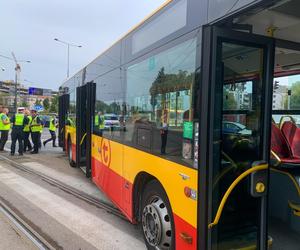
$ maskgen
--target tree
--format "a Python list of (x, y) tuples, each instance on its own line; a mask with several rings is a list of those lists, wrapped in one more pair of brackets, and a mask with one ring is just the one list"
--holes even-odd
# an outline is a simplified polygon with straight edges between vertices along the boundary
[(28, 103), (23, 100), (21, 104), (19, 105), (22, 107), (28, 107)]
[(226, 89), (224, 89), (223, 96), (223, 109), (226, 110), (235, 110), (237, 107), (237, 103), (234, 97), (234, 94), (228, 90)]
[(294, 83), (293, 84), (291, 88), (291, 96), (290, 105), (290, 109), (300, 109), (300, 81), (298, 81)]
[(57, 113), (58, 111), (58, 95), (54, 95), (56, 96), (53, 96), (49, 111), (53, 113)]
[(45, 110), (49, 110), (50, 104), (49, 99), (47, 98), (43, 100), (43, 105)]
[(36, 100), (35, 105), (41, 105), (41, 100), (37, 99)]

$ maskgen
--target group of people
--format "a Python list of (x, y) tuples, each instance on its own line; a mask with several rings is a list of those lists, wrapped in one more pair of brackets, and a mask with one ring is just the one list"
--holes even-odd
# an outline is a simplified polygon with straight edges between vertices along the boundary
[[(18, 151), (19, 155), (23, 155), (24, 152), (29, 152), (32, 154), (38, 154), (40, 148), (42, 144), (41, 141), (41, 134), (43, 130), (43, 125), (42, 121), (39, 116), (37, 110), (33, 109), (29, 110), (24, 108), (18, 108), (17, 112), (10, 119), (8, 115), (9, 109), (0, 106), (0, 130), (1, 134), (0, 143), (0, 152), (3, 151), (9, 135), (9, 131), (11, 130), (11, 149), (10, 153), (12, 156), (15, 154), (16, 144), (18, 142), (19, 149)], [(56, 118), (52, 117), (49, 124), (49, 130), (51, 137), (43, 142), (44, 147), (48, 142), (52, 141), (54, 147), (56, 147), (56, 129), (58, 126), (58, 122)], [(31, 134), (31, 138), (33, 145), (31, 144), (30, 139)]]

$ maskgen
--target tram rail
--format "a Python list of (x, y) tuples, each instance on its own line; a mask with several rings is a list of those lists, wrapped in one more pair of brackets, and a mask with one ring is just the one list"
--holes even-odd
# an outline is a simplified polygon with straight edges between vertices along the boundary
[(25, 172), (39, 177), (44, 181), (50, 184), (51, 185), (56, 187), (67, 193), (71, 194), (79, 199), (84, 201), (97, 207), (106, 211), (107, 212), (117, 216), (124, 220), (128, 221), (124, 215), (120, 212), (120, 210), (107, 203), (96, 198), (77, 189), (65, 184), (58, 180), (54, 178), (37, 171), (34, 170), (22, 164), (8, 158), (2, 155), (0, 155), (0, 159), (1, 159), (11, 166), (15, 167), (15, 168)]
[(13, 227), (16, 230), (21, 234), (31, 243), (38, 249), (43, 250), (53, 250), (57, 249), (50, 244), (47, 240), (20, 217), (16, 214), (12, 208), (2, 200), (0, 198), (0, 212), (4, 217), (8, 219), (9, 222)]

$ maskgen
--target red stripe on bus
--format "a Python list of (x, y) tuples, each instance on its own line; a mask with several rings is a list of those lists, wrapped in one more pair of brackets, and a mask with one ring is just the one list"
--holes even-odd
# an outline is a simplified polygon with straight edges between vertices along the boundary
[[(112, 201), (125, 215), (133, 224), (133, 214), (132, 195), (133, 185), (124, 178), (116, 173), (108, 167), (92, 157), (92, 177), (93, 181)], [(173, 213), (174, 220), (176, 231), (175, 229), (176, 235), (175, 237), (176, 241), (176, 249), (183, 249), (192, 250), (196, 249), (197, 243), (197, 229), (195, 228), (177, 215)], [(190, 244), (183, 240), (180, 234), (184, 234), (192, 237), (192, 242)]]
[[(173, 216), (175, 225), (175, 229), (176, 249), (194, 250), (197, 249), (197, 229), (188, 223), (177, 215), (173, 213)], [(181, 235), (189, 236), (192, 238), (192, 242), (191, 243), (187, 243), (183, 238)]]
[(133, 224), (132, 196), (133, 185), (121, 176), (116, 173), (108, 167), (103, 164), (94, 158), (92, 156), (92, 180), (112, 201), (124, 214)]

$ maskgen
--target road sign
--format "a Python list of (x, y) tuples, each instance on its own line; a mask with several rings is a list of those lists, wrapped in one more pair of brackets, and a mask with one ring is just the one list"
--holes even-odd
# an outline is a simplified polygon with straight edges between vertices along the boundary
[(34, 105), (32, 109), (37, 110), (35, 111), (39, 111), (39, 112), (44, 110), (44, 107), (41, 105)]

